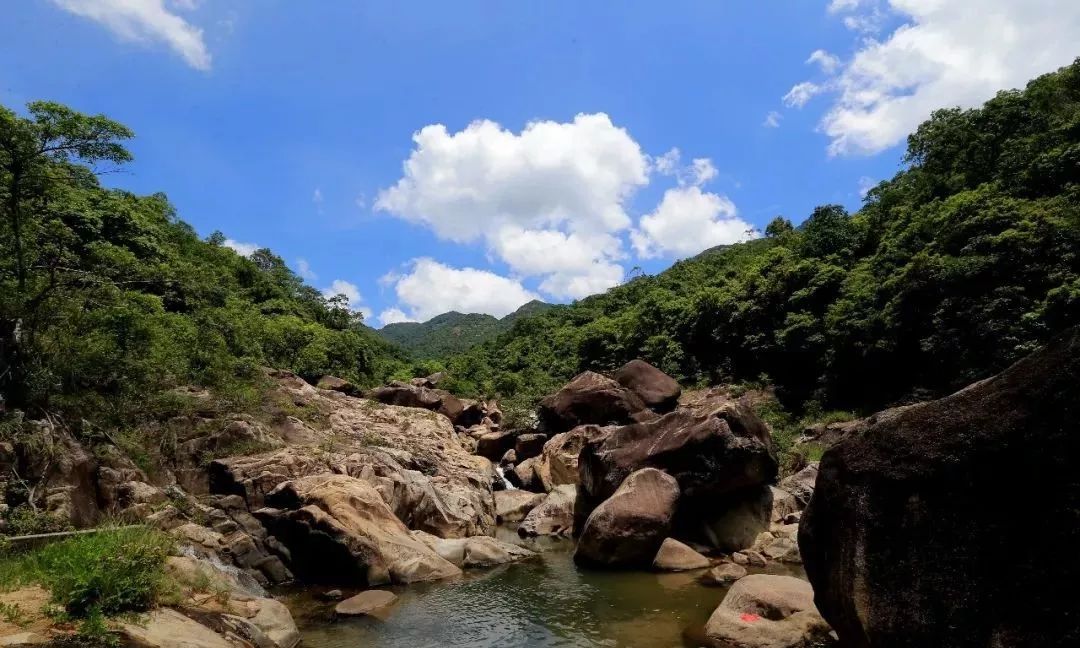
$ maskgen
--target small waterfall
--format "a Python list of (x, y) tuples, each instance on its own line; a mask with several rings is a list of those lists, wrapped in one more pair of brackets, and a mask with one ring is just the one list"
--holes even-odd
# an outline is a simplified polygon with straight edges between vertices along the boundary
[(502, 480), (505, 485), (505, 490), (518, 490), (518, 488), (509, 481), (506, 477), (505, 472), (503, 466), (499, 464), (495, 464), (495, 470), (498, 475)]

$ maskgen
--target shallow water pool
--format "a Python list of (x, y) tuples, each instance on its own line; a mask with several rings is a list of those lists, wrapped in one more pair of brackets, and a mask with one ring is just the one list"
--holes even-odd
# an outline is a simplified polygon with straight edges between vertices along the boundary
[(665, 574), (641, 572), (608, 572), (577, 569), (572, 560), (572, 544), (568, 541), (546, 541), (527, 545), (542, 552), (535, 560), (469, 573), (458, 580), (391, 588), (400, 598), (381, 618), (370, 617), (333, 621), (332, 604), (317, 602), (310, 593), (295, 594), (289, 600), (308, 648), (564, 647), (637, 646), (663, 648), (701, 645), (692, 639), (722, 599), (727, 589), (701, 586), (696, 579), (700, 572)]

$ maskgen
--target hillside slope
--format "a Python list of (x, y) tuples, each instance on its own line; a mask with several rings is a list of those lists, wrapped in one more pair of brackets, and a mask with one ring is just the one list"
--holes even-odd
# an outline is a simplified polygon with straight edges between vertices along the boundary
[(1030, 83), (1024, 91), (1004, 91), (977, 110), (939, 110), (909, 137), (905, 169), (869, 192), (864, 207), (852, 216), (839, 206), (821, 206), (796, 230), (787, 219), (774, 219), (761, 239), (680, 262), (657, 276), (640, 278), (602, 294), (521, 322), (493, 341), (446, 361), (458, 391), (533, 400), (584, 369), (610, 370), (637, 356), (649, 361), (685, 383), (769, 380), (788, 403), (870, 409), (896, 402), (942, 394), (999, 371), (1080, 318), (1080, 61)]
[(439, 315), (425, 322), (406, 322), (389, 324), (378, 330), (380, 335), (411, 353), (416, 359), (425, 360), (462, 352), (494, 338), (511, 327), (516, 320), (543, 312), (553, 306), (534, 299), (500, 320), (490, 315), (474, 313), (466, 314), (454, 311)]

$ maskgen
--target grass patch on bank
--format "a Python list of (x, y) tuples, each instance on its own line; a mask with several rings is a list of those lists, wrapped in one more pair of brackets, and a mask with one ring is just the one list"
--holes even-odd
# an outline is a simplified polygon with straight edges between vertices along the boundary
[(756, 412), (770, 427), (780, 463), (781, 476), (786, 476), (798, 470), (808, 462), (820, 461), (825, 449), (820, 444), (812, 442), (796, 445), (797, 441), (807, 427), (818, 424), (827, 424), (851, 421), (858, 417), (856, 413), (847, 411), (823, 411), (819, 408), (809, 406), (802, 416), (796, 415), (786, 409), (773, 397), (756, 404)]
[(162, 532), (146, 527), (132, 528), (108, 528), (92, 534), (75, 536), (31, 550), (20, 551), (10, 546), (4, 547), (0, 562), (0, 587), (9, 590), (31, 585), (40, 585), (51, 593), (52, 602), (63, 616), (73, 620), (93, 620), (127, 613), (144, 611), (154, 607), (169, 590), (164, 568), (165, 561), (175, 548), (173, 540)]

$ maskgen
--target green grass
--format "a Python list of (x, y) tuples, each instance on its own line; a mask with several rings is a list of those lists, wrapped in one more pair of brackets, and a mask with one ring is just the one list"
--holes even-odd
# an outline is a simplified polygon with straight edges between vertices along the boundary
[(16, 552), (10, 548), (0, 559), (0, 584), (9, 589), (36, 584), (50, 591), (53, 603), (72, 619), (85, 619), (142, 611), (152, 608), (167, 589), (163, 564), (174, 548), (173, 540), (157, 530), (141, 527), (105, 529), (97, 533), (76, 536), (26, 552)]
[(789, 474), (798, 466), (803, 466), (809, 461), (819, 461), (824, 453), (825, 447), (813, 442), (796, 445), (795, 443), (802, 434), (803, 430), (812, 425), (845, 422), (857, 418), (857, 413), (846, 411), (823, 411), (814, 407), (808, 407), (804, 415), (798, 416), (788, 411), (774, 397), (759, 403), (756, 407), (757, 414), (770, 426), (774, 443), (776, 447), (782, 476)]

